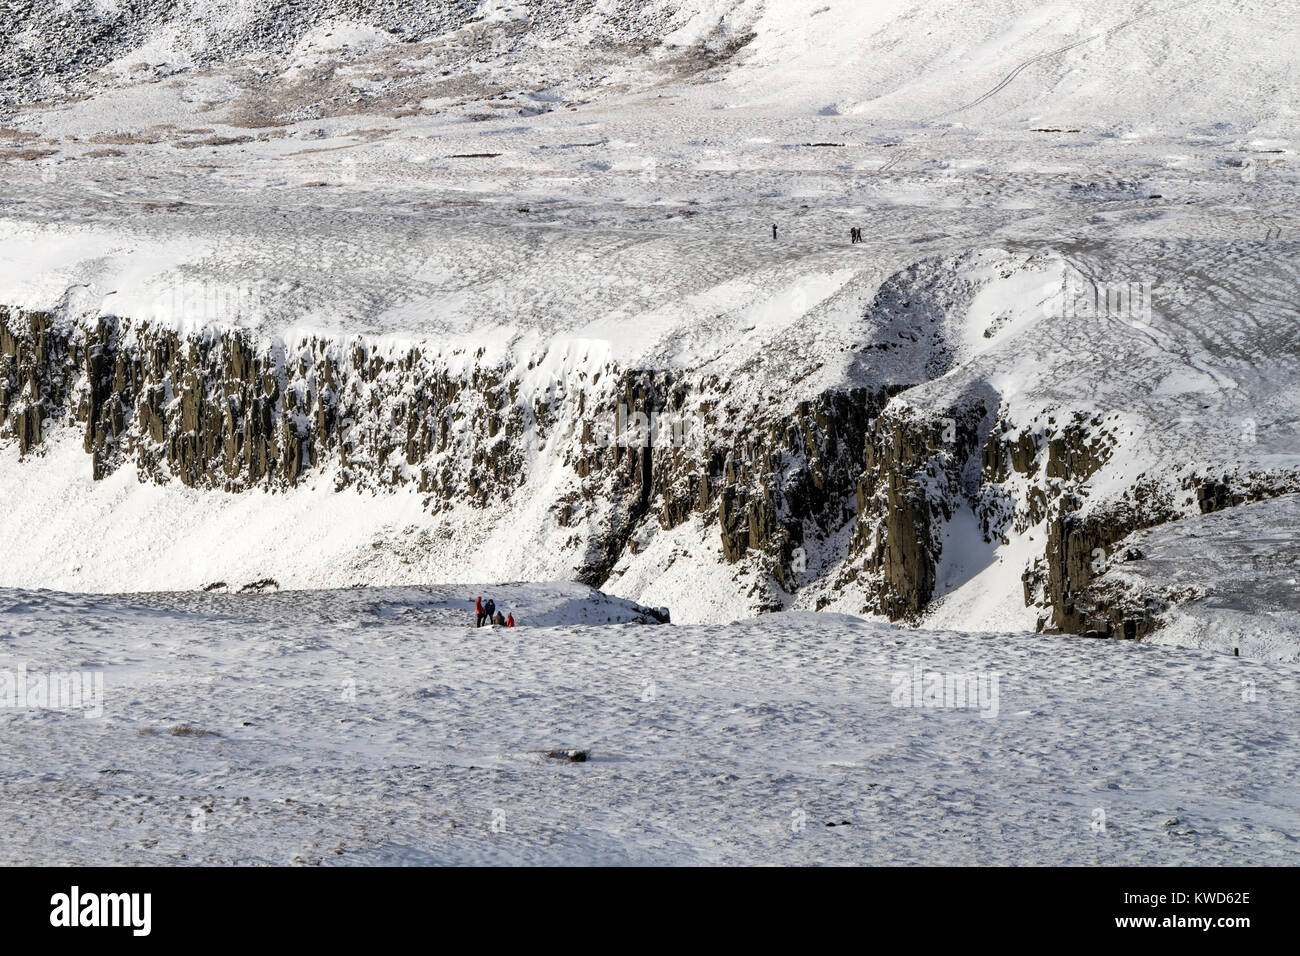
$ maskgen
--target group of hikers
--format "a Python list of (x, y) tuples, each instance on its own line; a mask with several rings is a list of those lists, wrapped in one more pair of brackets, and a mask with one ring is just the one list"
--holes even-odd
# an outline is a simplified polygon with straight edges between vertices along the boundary
[[(850, 234), (852, 243), (856, 244), (864, 241), (861, 227), (851, 227)], [(772, 237), (774, 240), (778, 239), (778, 225), (772, 224)]]
[(504, 617), (496, 607), (494, 599), (489, 598), (485, 603), (480, 595), (475, 602), (476, 628), (486, 624), (497, 626), (515, 627), (515, 622), (512, 611)]

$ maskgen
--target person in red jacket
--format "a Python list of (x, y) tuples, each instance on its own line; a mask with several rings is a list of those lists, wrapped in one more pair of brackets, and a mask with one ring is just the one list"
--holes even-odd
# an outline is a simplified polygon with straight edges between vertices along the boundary
[(514, 627), (515, 623), (512, 612), (510, 612), (507, 618), (506, 623), (506, 627)]
[(486, 614), (483, 607), (481, 596), (478, 596), (475, 603), (476, 627), (482, 627)]

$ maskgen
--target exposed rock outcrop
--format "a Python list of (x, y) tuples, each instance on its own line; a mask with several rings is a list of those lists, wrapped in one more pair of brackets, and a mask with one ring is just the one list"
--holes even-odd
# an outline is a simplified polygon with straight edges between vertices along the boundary
[(430, 514), (505, 504), (527, 483), (531, 466), (565, 470), (548, 506), (581, 582), (601, 587), (650, 525), (669, 531), (695, 518), (716, 531), (724, 560), (752, 571), (747, 599), (755, 611), (780, 610), (809, 584), (820, 607), (848, 588), (863, 596), (862, 611), (917, 622), (935, 598), (945, 530), (960, 509), (971, 509), (987, 543), (1043, 528), (1042, 554), (1023, 572), (1024, 602), (1041, 608), (1039, 627), (1095, 636), (1138, 638), (1159, 625), (1160, 602), (1134, 599), (1099, 581), (1111, 561), (1123, 559), (1125, 539), (1139, 529), (1296, 490), (1296, 481), (1266, 474), (1191, 475), (1180, 488), (1140, 478), (1117, 499), (1095, 506), (1088, 485), (1116, 452), (1118, 416), (1079, 409), (1046, 410), (1030, 421), (1013, 423), (996, 391), (982, 386), (941, 408), (924, 407), (906, 385), (835, 388), (791, 405), (763, 403), (715, 375), (594, 362), (543, 375), (492, 365), (479, 355), (348, 338), (261, 339), (246, 330), (208, 328), (193, 334), (119, 318), (56, 322), (50, 314), (0, 308), (0, 440), (24, 456), (36, 454), (57, 428), (77, 428), (97, 481), (130, 462), (143, 480), (227, 491), (288, 489), (306, 480), (330, 479), (336, 491), (415, 489)]

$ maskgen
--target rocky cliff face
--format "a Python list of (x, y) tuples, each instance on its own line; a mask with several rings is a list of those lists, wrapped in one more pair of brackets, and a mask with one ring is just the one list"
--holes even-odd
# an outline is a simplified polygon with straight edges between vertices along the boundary
[(586, 574), (602, 581), (644, 520), (670, 530), (697, 514), (715, 525), (726, 562), (756, 565), (766, 580), (752, 600), (758, 611), (783, 608), (808, 568), (809, 552), (854, 520), (853, 489), (866, 463), (873, 420), (887, 399), (886, 390), (852, 389), (826, 392), (784, 414), (766, 414), (748, 408), (742, 415), (728, 398), (729, 385), (714, 378), (691, 382), (666, 373), (643, 371), (622, 374), (612, 395), (594, 408), (594, 422), (659, 421), (656, 435), (618, 428), (613, 441), (600, 441), (586, 422), (583, 443), (572, 459), (587, 500), (623, 502), (617, 518)]
[(1134, 602), (1100, 580), (1110, 563), (1125, 559), (1124, 538), (1142, 528), (1294, 490), (1295, 482), (1268, 475), (1191, 476), (1178, 488), (1142, 478), (1103, 507), (1093, 507), (1089, 483), (1116, 451), (1120, 416), (1060, 407), (1016, 423), (991, 388), (973, 388), (942, 408), (917, 404), (906, 384), (836, 388), (777, 411), (758, 407), (718, 376), (651, 368), (620, 368), (610, 361), (555, 373), (494, 367), (477, 355), (353, 338), (267, 339), (236, 327), (188, 333), (122, 318), (62, 322), (45, 313), (0, 308), (0, 442), (21, 457), (37, 454), (58, 429), (77, 429), (96, 480), (130, 463), (142, 480), (230, 492), (289, 489), (307, 479), (329, 479), (338, 493), (414, 491), (430, 515), (504, 507), (521, 494), (535, 468), (561, 468), (566, 475), (545, 505), (579, 580), (600, 587), (650, 524), (668, 530), (695, 518), (714, 530), (726, 562), (754, 571), (746, 598), (754, 611), (831, 604), (847, 592), (861, 596), (860, 611), (919, 622), (936, 596), (937, 570), (944, 559), (944, 529), (961, 509), (971, 509), (984, 540), (995, 543), (1039, 528), (1045, 540), (1022, 577), (1025, 604), (1041, 608), (1039, 627), (1095, 636), (1140, 637), (1159, 625), (1160, 602)]
[(871, 459), (874, 421), (889, 396), (884, 389), (830, 391), (784, 415), (738, 414), (724, 382), (666, 371), (613, 369), (524, 395), (518, 381), (464, 356), (373, 349), (361, 340), (258, 341), (247, 331), (231, 329), (181, 336), (170, 329), (114, 318), (58, 325), (48, 313), (0, 310), (0, 440), (14, 445), (19, 456), (33, 455), (56, 428), (79, 429), (96, 480), (130, 462), (144, 480), (235, 492), (256, 488), (291, 488), (310, 474), (330, 476), (338, 490), (416, 488), (431, 513), (467, 503), (480, 509), (507, 501), (526, 479), (529, 456), (555, 450), (576, 481), (551, 507), (558, 526), (588, 529), (574, 537), (580, 579), (600, 585), (645, 521), (671, 529), (696, 514), (715, 523), (728, 562), (755, 561), (772, 578), (768, 592), (757, 596), (758, 608), (777, 609), (796, 587), (813, 539), (825, 539), (854, 519), (854, 489)]
[[(377, 355), (362, 341), (311, 339), (290, 345), (282, 341), (257, 344), (248, 332), (234, 329), (182, 337), (172, 330), (110, 317), (56, 327), (48, 314), (0, 309), (0, 438), (16, 437), (19, 455), (31, 454), (53, 427), (79, 427), (97, 479), (130, 459), (148, 479), (235, 492), (258, 486), (293, 487), (310, 470), (330, 470), (339, 488), (412, 485), (429, 494), (428, 507), (437, 510), (443, 489), (480, 503), (508, 495), (520, 475), (519, 440), (526, 421), (545, 439), (546, 413), (514, 404), (512, 390), (485, 368), (457, 377), (418, 350)], [(451, 464), (459, 458), (470, 479), (456, 482)]]
[(377, 351), (361, 340), (256, 341), (246, 330), (230, 329), (182, 337), (172, 330), (115, 318), (56, 325), (51, 315), (6, 309), (0, 312), (0, 440), (11, 439), (21, 457), (34, 453), (55, 428), (78, 428), (96, 480), (130, 461), (146, 480), (234, 492), (257, 487), (290, 489), (310, 473), (330, 476), (337, 490), (417, 488), (430, 514), (466, 503), (481, 509), (507, 501), (525, 480), (529, 456), (555, 448), (576, 482), (551, 505), (558, 526), (585, 530), (573, 537), (579, 579), (599, 586), (645, 521), (671, 529), (695, 514), (715, 523), (728, 562), (753, 561), (772, 578), (755, 602), (758, 609), (780, 609), (807, 563), (807, 548), (854, 520), (854, 490), (871, 459), (874, 421), (888, 398), (886, 389), (830, 391), (784, 415), (739, 414), (728, 398), (729, 385), (714, 377), (695, 380), (670, 371), (605, 369), (590, 378), (525, 395), (504, 370), (480, 365), (470, 357), (454, 372), (446, 356), (419, 350)]

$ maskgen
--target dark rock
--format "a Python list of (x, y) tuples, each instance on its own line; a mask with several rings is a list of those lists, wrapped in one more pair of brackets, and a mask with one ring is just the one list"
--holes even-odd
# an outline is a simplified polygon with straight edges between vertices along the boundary
[(244, 585), (240, 588), (239, 593), (258, 593), (272, 589), (277, 590), (281, 589), (278, 582), (270, 578), (265, 578)]
[(551, 750), (543, 752), (546, 757), (553, 759), (557, 759), (572, 762), (585, 762), (589, 759), (589, 755), (587, 751), (578, 749), (562, 749), (558, 750)]

